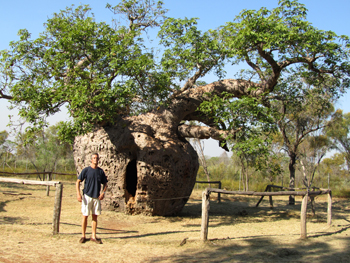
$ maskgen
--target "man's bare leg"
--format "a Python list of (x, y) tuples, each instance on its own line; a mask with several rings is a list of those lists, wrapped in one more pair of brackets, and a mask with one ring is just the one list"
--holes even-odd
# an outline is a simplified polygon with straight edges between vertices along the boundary
[(85, 232), (86, 234), (87, 222), (88, 216), (84, 216), (83, 214), (82, 221), (82, 236), (79, 241), (81, 243), (85, 243), (86, 239)]
[(98, 216), (94, 214), (92, 214), (92, 234), (91, 238), (94, 239), (96, 239), (97, 223), (97, 218)]
[(88, 216), (84, 216), (83, 214), (82, 221), (82, 237), (86, 238), (85, 235), (87, 226), (87, 222)]

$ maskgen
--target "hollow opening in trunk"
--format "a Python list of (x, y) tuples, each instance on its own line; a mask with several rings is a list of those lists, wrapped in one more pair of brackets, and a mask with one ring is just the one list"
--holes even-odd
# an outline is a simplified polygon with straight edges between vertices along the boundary
[(125, 177), (126, 183), (126, 189), (131, 196), (135, 197), (137, 186), (137, 169), (136, 164), (137, 164), (136, 160), (131, 160), (127, 166), (126, 173), (126, 179)]

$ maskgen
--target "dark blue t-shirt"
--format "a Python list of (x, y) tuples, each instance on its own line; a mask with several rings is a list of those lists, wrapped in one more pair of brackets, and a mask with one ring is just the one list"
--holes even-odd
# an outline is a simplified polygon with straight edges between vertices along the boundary
[(78, 178), (79, 180), (83, 181), (85, 180), (83, 193), (93, 198), (98, 198), (100, 194), (101, 186), (101, 184), (106, 184), (108, 181), (106, 176), (104, 172), (101, 168), (97, 167), (98, 168), (94, 169), (90, 166), (83, 169)]

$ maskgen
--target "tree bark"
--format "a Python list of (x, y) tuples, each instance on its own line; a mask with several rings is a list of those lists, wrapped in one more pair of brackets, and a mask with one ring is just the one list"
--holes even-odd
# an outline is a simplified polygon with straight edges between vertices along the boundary
[[(296, 154), (292, 153), (288, 156), (290, 156), (289, 169), (290, 173), (290, 177), (289, 188), (295, 188), (295, 170), (296, 158)], [(295, 205), (295, 197), (292, 195), (290, 195), (289, 198), (289, 205)]]

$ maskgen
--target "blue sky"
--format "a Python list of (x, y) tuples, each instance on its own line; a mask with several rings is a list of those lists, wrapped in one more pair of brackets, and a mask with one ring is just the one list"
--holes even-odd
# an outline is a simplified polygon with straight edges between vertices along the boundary
[[(18, 30), (25, 28), (35, 37), (43, 30), (43, 24), (53, 13), (58, 12), (67, 6), (83, 4), (88, 4), (92, 7), (92, 11), (98, 21), (110, 22), (114, 16), (110, 11), (105, 8), (107, 2), (113, 5), (117, 3), (113, 1), (95, 0), (61, 0), (57, 1), (49, 0), (34, 0), (30, 1), (26, 0), (0, 0), (0, 50), (7, 49), (9, 42), (18, 39), (17, 34)], [(198, 25), (200, 29), (205, 30), (216, 28), (233, 19), (242, 9), (258, 9), (264, 6), (268, 8), (272, 8), (278, 6), (278, 0), (209, 0), (163, 0), (165, 8), (169, 9), (168, 16), (177, 18), (192, 17), (199, 17)], [(316, 27), (323, 30), (331, 30), (340, 35), (346, 35), (350, 36), (350, 15), (349, 17), (350, 4), (350, 0), (301, 0), (308, 10), (308, 20)], [(16, 116), (16, 112), (7, 110), (8, 102), (0, 99), (0, 130), (8, 129), (6, 126), (8, 122), (8, 114)], [(219, 156), (223, 151), (215, 141), (207, 141), (205, 148), (205, 154), (212, 156)], [(350, 90), (345, 96), (341, 98), (336, 107), (343, 109), (345, 113), (350, 111)], [(51, 124), (55, 124), (57, 121), (67, 119), (66, 114), (62, 113), (50, 119)], [(228, 72), (227, 78), (233, 77), (236, 72)]]

